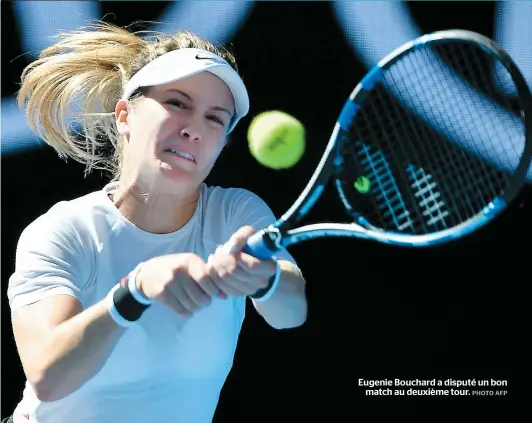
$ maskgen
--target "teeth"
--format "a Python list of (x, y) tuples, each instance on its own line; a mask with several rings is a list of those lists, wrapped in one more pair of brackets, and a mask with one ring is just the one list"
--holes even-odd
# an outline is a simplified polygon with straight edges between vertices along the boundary
[(177, 149), (170, 149), (167, 151), (169, 151), (182, 157), (190, 160), (195, 161), (194, 156), (191, 155), (191, 154), (184, 152), (181, 151)]

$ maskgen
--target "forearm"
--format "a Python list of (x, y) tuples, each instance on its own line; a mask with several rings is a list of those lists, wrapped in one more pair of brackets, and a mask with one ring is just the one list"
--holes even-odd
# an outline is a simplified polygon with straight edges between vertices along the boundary
[(39, 397), (44, 401), (55, 401), (64, 397), (75, 391), (98, 372), (103, 367), (113, 348), (126, 330), (116, 323), (108, 312), (106, 300), (105, 299), (68, 320), (58, 325), (38, 353), (36, 358), (41, 364), (40, 378), (35, 387)]
[(307, 302), (305, 292), (305, 281), (298, 268), (291, 263), (286, 261), (280, 261), (281, 271), (281, 279), (277, 288), (271, 297), (265, 301), (261, 302), (253, 300), (254, 305), (258, 313), (273, 327), (277, 329), (284, 329), (296, 327), (301, 325), (305, 322), (307, 315)]

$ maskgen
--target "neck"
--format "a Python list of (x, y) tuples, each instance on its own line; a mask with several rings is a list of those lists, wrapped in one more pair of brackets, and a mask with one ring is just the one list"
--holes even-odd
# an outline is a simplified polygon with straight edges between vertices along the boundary
[(122, 214), (137, 227), (147, 232), (161, 234), (175, 232), (186, 224), (192, 217), (195, 211), (199, 194), (199, 188), (191, 194), (179, 196), (174, 194), (154, 192), (146, 192), (140, 189), (136, 185), (128, 186), (121, 182), (117, 190), (111, 198), (115, 205)]

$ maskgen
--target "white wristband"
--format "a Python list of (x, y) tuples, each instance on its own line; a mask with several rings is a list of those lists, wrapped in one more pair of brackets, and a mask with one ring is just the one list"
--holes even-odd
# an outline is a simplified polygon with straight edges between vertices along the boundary
[(142, 304), (147, 305), (151, 305), (152, 301), (141, 292), (137, 286), (136, 277), (140, 268), (143, 263), (140, 263), (128, 276), (128, 288), (131, 294), (135, 300)]
[(278, 261), (275, 257), (272, 257), (272, 259), (276, 265), (276, 272), (275, 274), (273, 283), (272, 283), (270, 288), (266, 294), (259, 298), (253, 298), (254, 301), (259, 302), (263, 302), (267, 300), (272, 296), (276, 289), (279, 284), (281, 277), (281, 270), (280, 265)]
[(107, 304), (107, 308), (109, 313), (115, 322), (119, 325), (123, 327), (128, 328), (132, 326), (137, 322), (133, 321), (129, 321), (122, 317), (116, 308), (113, 299), (114, 292), (120, 287), (120, 283), (117, 283), (109, 292), (106, 298)]

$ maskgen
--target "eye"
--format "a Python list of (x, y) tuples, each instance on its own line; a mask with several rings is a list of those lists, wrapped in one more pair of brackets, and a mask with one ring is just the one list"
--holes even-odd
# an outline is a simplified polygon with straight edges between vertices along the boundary
[(217, 116), (215, 115), (210, 115), (212, 116), (208, 116), (208, 120), (209, 119), (218, 123), (223, 126), (225, 126), (225, 125), (224, 121)]
[(171, 105), (174, 106), (181, 108), (186, 108), (186, 105), (182, 102), (178, 100), (170, 100), (166, 101), (166, 103)]

